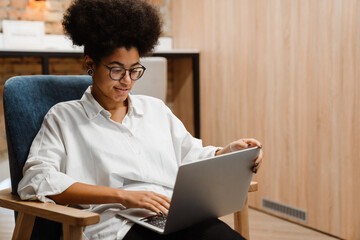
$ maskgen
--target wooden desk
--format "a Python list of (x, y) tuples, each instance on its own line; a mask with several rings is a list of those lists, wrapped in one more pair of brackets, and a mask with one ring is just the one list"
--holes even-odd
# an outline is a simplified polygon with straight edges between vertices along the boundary
[[(193, 107), (194, 115), (194, 133), (195, 137), (200, 138), (200, 86), (199, 51), (197, 50), (184, 50), (176, 49), (178, 50), (160, 51), (155, 51), (152, 56), (157, 56), (164, 57), (168, 59), (181, 58), (192, 58), (193, 80)], [(79, 58), (83, 57), (83, 51), (81, 50), (62, 51), (52, 50), (38, 50), (34, 51), (28, 50), (14, 50), (0, 49), (0, 58), (15, 57), (37, 57), (41, 58), (42, 62), (42, 74), (49, 74), (49, 58)]]

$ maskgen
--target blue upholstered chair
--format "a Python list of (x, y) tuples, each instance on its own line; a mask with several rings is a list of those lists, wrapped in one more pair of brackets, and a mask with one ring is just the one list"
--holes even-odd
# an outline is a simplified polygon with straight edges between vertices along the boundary
[[(0, 207), (10, 208), (18, 212), (13, 238), (15, 239), (34, 239), (44, 239), (48, 240), (59, 239), (62, 231), (64, 239), (82, 239), (82, 231), (84, 226), (97, 223), (100, 219), (98, 214), (75, 209), (68, 207), (55, 204), (29, 201), (21, 201), (17, 195), (17, 186), (22, 177), (22, 170), (33, 140), (39, 130), (45, 115), (52, 106), (59, 102), (76, 99), (80, 99), (85, 90), (91, 83), (91, 78), (88, 76), (54, 76), (44, 75), (42, 76), (20, 76), (11, 78), (5, 83), (4, 92), (4, 107), (5, 123), (9, 157), (12, 190), (8, 189), (0, 191)], [(249, 233), (247, 207), (247, 201), (243, 210), (235, 213), (234, 217), (235, 229), (248, 239)], [(258, 186), (256, 182), (252, 182), (249, 191), (256, 191)]]
[[(45, 115), (52, 106), (59, 102), (77, 99), (80, 99), (87, 88), (91, 83), (91, 77), (87, 76), (60, 76), (38, 75), (36, 76), (20, 76), (11, 78), (5, 83), (4, 90), (4, 113), (9, 159), (12, 190), (3, 190), (0, 194), (0, 206), (10, 208), (18, 212), (15, 229), (13, 237), (20, 239), (28, 239), (31, 234), (31, 239), (59, 239), (63, 229), (64, 233), (64, 239), (82, 239), (82, 227), (86, 225), (93, 224), (99, 221), (99, 215), (54, 204), (20, 201), (17, 195), (18, 182), (22, 179), (22, 170), (31, 146), (33, 140), (39, 130)], [(56, 220), (50, 221), (46, 219)]]

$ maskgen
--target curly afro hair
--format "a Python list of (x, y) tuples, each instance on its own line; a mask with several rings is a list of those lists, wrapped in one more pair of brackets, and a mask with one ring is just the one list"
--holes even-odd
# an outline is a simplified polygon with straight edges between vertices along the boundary
[(138, 51), (140, 56), (145, 56), (150, 54), (156, 44), (161, 33), (161, 29), (162, 23), (158, 9), (143, 0), (75, 0), (65, 13), (62, 23), (64, 28), (65, 34), (69, 36), (75, 45), (84, 46), (84, 53), (92, 58), (97, 65), (103, 57), (108, 57), (116, 48), (125, 47), (127, 50), (134, 46)]

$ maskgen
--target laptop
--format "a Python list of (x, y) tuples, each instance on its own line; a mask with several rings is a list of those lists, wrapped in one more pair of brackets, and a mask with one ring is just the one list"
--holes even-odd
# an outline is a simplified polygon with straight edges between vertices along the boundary
[(242, 209), (245, 203), (253, 172), (254, 161), (258, 156), (260, 149), (256, 147), (225, 154), (202, 160), (182, 165), (179, 168), (176, 180), (169, 210), (167, 216), (161, 216), (151, 211), (145, 209), (133, 208), (122, 210), (119, 215), (142, 226), (150, 229), (161, 234), (167, 234), (175, 232), (205, 220), (220, 217)]

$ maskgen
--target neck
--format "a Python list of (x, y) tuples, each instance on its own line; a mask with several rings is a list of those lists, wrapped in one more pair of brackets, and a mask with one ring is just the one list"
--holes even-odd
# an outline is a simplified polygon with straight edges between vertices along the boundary
[(128, 99), (127, 97), (125, 101), (118, 102), (112, 101), (110, 98), (103, 94), (101, 90), (97, 88), (93, 85), (91, 88), (91, 93), (95, 99), (104, 109), (109, 111), (110, 112), (116, 112), (116, 111), (121, 109), (122, 110), (125, 108), (127, 112), (128, 104)]

